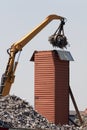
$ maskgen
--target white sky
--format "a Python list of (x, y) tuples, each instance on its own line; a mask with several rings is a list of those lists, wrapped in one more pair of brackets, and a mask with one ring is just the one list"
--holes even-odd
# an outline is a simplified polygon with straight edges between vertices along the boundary
[[(87, 94), (87, 63), (87, 58), (86, 60), (87, 52), (87, 43), (86, 45), (87, 39), (87, 13), (86, 15), (87, 9), (87, 1), (85, 0), (72, 0), (74, 1), (66, 0), (42, 0), (13, 0), (15, 1), (9, 0), (0, 0), (0, 45), (1, 43), (0, 52), (0, 78), (3, 73), (4, 73), (7, 63), (8, 59), (8, 55), (6, 51), (13, 43), (18, 41), (19, 40), (26, 34), (31, 31), (35, 27), (44, 20), (47, 16), (51, 14), (55, 14), (60, 15), (67, 18), (67, 21), (65, 27), (65, 35), (67, 36), (70, 47), (67, 48), (68, 51), (70, 51), (75, 61), (74, 62), (70, 62), (70, 85), (74, 94), (78, 107), (80, 110), (84, 110), (87, 106), (87, 100), (86, 102)], [(45, 28), (33, 39), (24, 47), (22, 53), (21, 52), (20, 62), (17, 69), (15, 81), (11, 89), (11, 94), (14, 94), (29, 101), (32, 106), (34, 103), (34, 63), (33, 63), (29, 61), (32, 55), (35, 50), (46, 50), (53, 49), (49, 43), (48, 41), (48, 37), (55, 32), (59, 24), (58, 22), (54, 20)], [(70, 103), (70, 109), (74, 109), (72, 103)]]

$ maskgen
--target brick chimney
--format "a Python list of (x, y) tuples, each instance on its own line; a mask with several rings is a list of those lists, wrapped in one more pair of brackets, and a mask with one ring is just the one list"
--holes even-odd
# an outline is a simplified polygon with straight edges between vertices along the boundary
[(35, 100), (35, 109), (41, 114), (46, 117), (49, 121), (54, 123), (57, 124), (68, 124), (69, 122), (69, 86), (69, 61), (73, 61), (73, 59), (70, 53), (71, 52), (66, 51), (55, 50), (51, 51), (35, 51), (31, 59), (31, 61), (34, 61), (35, 73), (35, 90), (34, 94)]

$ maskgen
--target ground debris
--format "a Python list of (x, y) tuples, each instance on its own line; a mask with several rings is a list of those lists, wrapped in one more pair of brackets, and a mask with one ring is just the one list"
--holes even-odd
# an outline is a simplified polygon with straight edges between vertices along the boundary
[(20, 98), (14, 95), (8, 95), (4, 97), (0, 97), (0, 127), (11, 128), (17, 128), (34, 129), (41, 129), (58, 130), (80, 130), (82, 129), (77, 128), (74, 126), (65, 125), (61, 126), (59, 125), (55, 125), (55, 124), (48, 121), (45, 117), (40, 114), (35, 110), (34, 109), (27, 101), (23, 100)]
[(11, 128), (44, 128), (42, 129), (47, 128), (56, 128), (56, 125), (52, 124), (54, 123), (49, 123), (47, 119), (41, 115), (36, 111), (33, 108), (29, 103), (14, 95), (10, 96), (11, 95), (8, 95), (4, 97), (0, 97), (0, 126)]

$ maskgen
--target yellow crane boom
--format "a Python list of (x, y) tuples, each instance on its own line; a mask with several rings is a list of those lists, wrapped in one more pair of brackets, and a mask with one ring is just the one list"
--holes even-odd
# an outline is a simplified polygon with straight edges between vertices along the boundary
[(15, 71), (17, 67), (18, 62), (15, 62), (15, 57), (18, 52), (22, 50), (23, 47), (27, 44), (28, 44), (28, 42), (36, 36), (43, 28), (53, 20), (55, 19), (56, 20), (60, 20), (64, 19), (63, 17), (56, 15), (49, 15), (44, 21), (33, 30), (17, 42), (13, 44), (9, 50), (9, 58), (6, 68), (5, 72), (2, 76), (1, 80), (0, 93), (2, 96), (5, 96), (9, 94), (11, 87), (12, 83), (14, 82), (15, 72)]

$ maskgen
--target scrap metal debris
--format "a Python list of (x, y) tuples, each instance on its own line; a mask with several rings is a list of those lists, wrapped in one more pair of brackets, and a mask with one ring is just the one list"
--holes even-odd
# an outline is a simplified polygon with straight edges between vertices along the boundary
[(9, 94), (8, 96), (2, 97), (0, 97), (0, 126), (10, 128), (43, 128), (41, 129), (47, 128), (56, 129), (57, 126), (55, 124), (51, 123), (49, 123), (47, 119), (43, 116), (38, 113), (38, 112), (33, 109), (33, 108), (29, 103), (14, 95), (10, 96)]
[(23, 100), (20, 98), (14, 95), (10, 96), (11, 95), (8, 95), (4, 97), (0, 97), (0, 127), (9, 128), (17, 128), (34, 129), (41, 129), (58, 130), (82, 130), (74, 126), (65, 125), (61, 126), (59, 125), (55, 125), (55, 124), (48, 121), (45, 117), (40, 114), (35, 110), (33, 108), (27, 101)]

